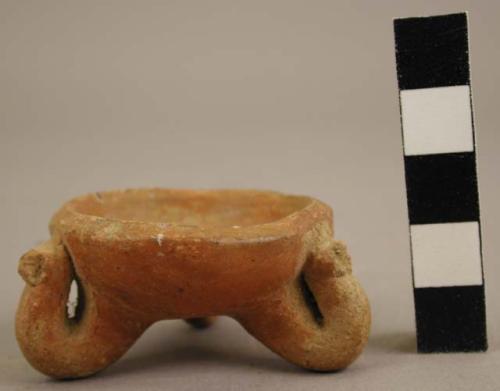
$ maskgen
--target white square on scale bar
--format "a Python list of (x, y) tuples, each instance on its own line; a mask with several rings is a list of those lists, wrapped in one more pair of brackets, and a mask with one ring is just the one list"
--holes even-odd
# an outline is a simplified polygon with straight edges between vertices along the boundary
[(400, 91), (402, 121), (405, 155), (419, 155), (443, 153), (466, 152), (474, 150), (472, 119), (472, 112), (470, 96), (470, 88), (467, 84), (458, 86), (404, 90)]
[(414, 282), (415, 288), (432, 287), (482, 285), (482, 270), (480, 246), (479, 222), (464, 222), (457, 223), (411, 225), (410, 230), (412, 247)]

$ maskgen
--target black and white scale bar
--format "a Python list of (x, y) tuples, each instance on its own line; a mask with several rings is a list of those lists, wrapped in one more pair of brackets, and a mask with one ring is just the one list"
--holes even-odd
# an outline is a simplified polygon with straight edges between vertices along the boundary
[(476, 158), (469, 71), (467, 14), (461, 13), (439, 16), (397, 19), (394, 22), (398, 82), (400, 91), (400, 101), (407, 195), (410, 229), (418, 350), (424, 352), (483, 351), (487, 349), (486, 325)]

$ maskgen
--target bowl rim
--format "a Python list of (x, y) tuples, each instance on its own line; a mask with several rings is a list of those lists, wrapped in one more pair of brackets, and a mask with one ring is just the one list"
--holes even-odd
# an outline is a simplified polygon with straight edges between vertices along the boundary
[[(243, 242), (266, 242), (291, 237), (305, 232), (317, 221), (327, 219), (332, 222), (333, 213), (331, 208), (326, 204), (310, 196), (291, 194), (270, 190), (219, 188), (201, 189), (146, 187), (100, 191), (84, 194), (68, 200), (51, 219), (50, 226), (51, 232), (58, 231), (63, 234), (70, 231), (85, 239), (104, 241), (130, 241), (155, 239), (160, 243), (164, 240), (181, 240), (208, 241), (220, 243)], [(156, 222), (137, 220), (130, 220), (113, 217), (106, 217), (85, 213), (77, 210), (77, 205), (90, 197), (98, 200), (107, 195), (124, 195), (142, 192), (151, 193), (161, 191), (183, 193), (194, 195), (200, 195), (218, 193), (234, 194), (239, 193), (288, 198), (302, 198), (305, 202), (304, 206), (275, 220), (258, 224), (242, 226), (209, 226), (189, 225), (173, 222)]]

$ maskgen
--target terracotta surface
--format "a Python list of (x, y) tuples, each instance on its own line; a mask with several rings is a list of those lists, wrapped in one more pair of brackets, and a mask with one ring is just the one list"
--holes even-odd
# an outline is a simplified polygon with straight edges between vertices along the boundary
[[(219, 314), (235, 318), (248, 332), (286, 360), (313, 370), (328, 371), (346, 367), (360, 354), (368, 338), (370, 314), (367, 298), (351, 272), (350, 259), (343, 244), (333, 239), (332, 211), (326, 204), (312, 198), (249, 190), (195, 191), (188, 190), (140, 189), (89, 194), (69, 201), (55, 214), (50, 224), (51, 239), (26, 253), (20, 260), (19, 271), (27, 284), (17, 311), (16, 327), (17, 339), (26, 358), (39, 371), (56, 378), (70, 378), (90, 375), (106, 367), (123, 355), (147, 327), (159, 320), (183, 318), (196, 327), (208, 327)], [(78, 283), (79, 298), (74, 316), (69, 318), (67, 309), (68, 293), (73, 279)]]

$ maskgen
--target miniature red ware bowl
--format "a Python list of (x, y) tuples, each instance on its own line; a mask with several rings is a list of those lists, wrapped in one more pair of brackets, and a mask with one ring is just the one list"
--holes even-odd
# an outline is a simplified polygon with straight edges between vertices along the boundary
[[(368, 338), (370, 315), (368, 300), (351, 272), (351, 262), (344, 245), (333, 239), (332, 209), (325, 204), (310, 197), (286, 195), (274, 192), (247, 190), (197, 190), (138, 189), (87, 194), (69, 201), (55, 214), (50, 223), (51, 239), (26, 253), (20, 260), (19, 272), (27, 283), (16, 316), (16, 335), (26, 359), (39, 371), (56, 378), (70, 378), (88, 376), (106, 367), (119, 358), (152, 323), (165, 319), (185, 319), (195, 326), (208, 326), (215, 316), (224, 315), (234, 318), (251, 334), (283, 358), (304, 368), (327, 371), (346, 367), (360, 354)], [(73, 280), (78, 284), (78, 304), (71, 318), (67, 311), (68, 294)]]

